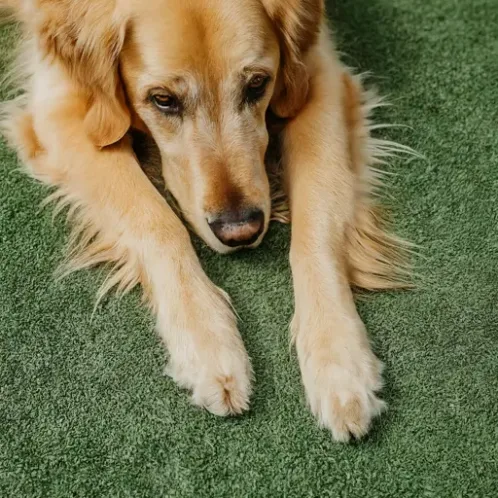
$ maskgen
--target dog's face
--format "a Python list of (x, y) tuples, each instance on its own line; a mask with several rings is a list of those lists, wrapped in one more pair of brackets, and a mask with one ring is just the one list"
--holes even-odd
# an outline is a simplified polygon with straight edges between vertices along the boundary
[(257, 0), (198, 0), (185, 2), (164, 0), (142, 2), (132, 18), (121, 56), (121, 73), (127, 96), (134, 111), (153, 136), (161, 152), (165, 181), (185, 216), (201, 237), (212, 247), (221, 252), (227, 252), (236, 246), (257, 246), (267, 228), (270, 214), (270, 193), (264, 162), (268, 139), (265, 117), (274, 89), (279, 67), (280, 53), (277, 37), (261, 2)]
[(236, 247), (258, 245), (267, 229), (270, 213), (270, 195), (264, 160), (268, 139), (264, 115), (270, 105), (276, 115), (287, 118), (295, 115), (307, 101), (309, 77), (304, 60), (308, 50), (317, 38), (323, 13), (323, 0), (42, 0), (38, 0), (26, 15), (36, 24), (41, 49), (64, 65), (81, 87), (83, 95), (88, 95), (88, 109), (84, 124), (91, 140), (99, 147), (106, 147), (122, 139), (132, 125), (151, 134), (160, 149), (165, 180), (185, 216), (200, 236), (212, 247), (221, 252), (228, 252)]

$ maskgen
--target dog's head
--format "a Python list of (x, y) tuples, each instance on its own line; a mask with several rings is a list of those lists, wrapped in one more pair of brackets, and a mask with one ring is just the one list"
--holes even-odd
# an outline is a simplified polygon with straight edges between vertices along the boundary
[(150, 133), (160, 149), (165, 180), (185, 216), (196, 231), (211, 247), (221, 252), (227, 252), (238, 246), (255, 246), (260, 242), (267, 228), (271, 209), (269, 186), (264, 161), (268, 140), (265, 116), (270, 105), (275, 114), (282, 117), (293, 117), (305, 103), (308, 95), (308, 78), (304, 58), (317, 37), (323, 13), (323, 0), (115, 0), (37, 0), (46, 7), (48, 23), (40, 29), (46, 48), (63, 62), (88, 94), (89, 108), (85, 123), (90, 136), (96, 145), (103, 147), (120, 141), (132, 125)]

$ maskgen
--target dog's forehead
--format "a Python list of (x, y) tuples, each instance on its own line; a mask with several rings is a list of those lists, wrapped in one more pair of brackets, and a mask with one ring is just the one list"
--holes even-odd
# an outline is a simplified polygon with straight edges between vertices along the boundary
[(157, 78), (166, 72), (195, 72), (208, 65), (220, 74), (226, 69), (255, 63), (258, 59), (270, 56), (278, 50), (275, 34), (259, 0), (149, 0), (149, 2), (140, 2), (141, 8), (133, 13), (131, 45), (134, 52), (138, 52), (141, 68)]

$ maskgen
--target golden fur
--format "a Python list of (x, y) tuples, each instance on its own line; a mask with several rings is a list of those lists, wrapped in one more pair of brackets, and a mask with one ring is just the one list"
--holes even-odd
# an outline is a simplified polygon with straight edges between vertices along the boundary
[[(31, 175), (55, 189), (48, 200), (57, 202), (57, 211), (67, 207), (73, 230), (66, 272), (105, 263), (113, 266), (98, 297), (113, 288), (125, 293), (139, 283), (158, 320), (157, 329), (171, 356), (167, 371), (178, 383), (192, 391), (194, 401), (217, 415), (236, 414), (248, 409), (252, 377), (251, 369), (227, 295), (209, 281), (202, 269), (183, 224), (144, 173), (133, 148), (132, 129), (140, 130), (155, 141), (165, 183), (186, 222), (215, 250), (226, 253), (232, 250), (215, 237), (206, 222), (216, 213), (242, 206), (257, 206), (264, 213), (264, 231), (250, 247), (258, 246), (271, 219), (292, 223), (291, 260), (296, 308), (292, 329), (308, 400), (315, 417), (341, 442), (364, 435), (384, 404), (375, 395), (382, 385), (380, 363), (373, 354), (353, 300), (351, 286), (374, 289), (404, 286), (405, 262), (401, 241), (385, 231), (375, 194), (382, 177), (376, 168), (390, 154), (409, 150), (371, 137), (370, 114), (381, 101), (364, 89), (361, 80), (340, 63), (325, 24), (323, 0), (148, 0), (0, 0), (0, 7), (10, 8), (22, 26), (26, 38), (18, 68), (23, 80), (21, 96), (4, 105), (3, 129)], [(268, 77), (268, 85), (262, 98), (250, 106), (240, 101), (241, 86), (255, 76)], [(182, 104), (182, 117), (166, 117), (150, 104), (156, 96), (174, 95)], [(278, 155), (267, 152), (269, 140), (279, 144)], [(273, 115), (277, 127), (271, 137)]]

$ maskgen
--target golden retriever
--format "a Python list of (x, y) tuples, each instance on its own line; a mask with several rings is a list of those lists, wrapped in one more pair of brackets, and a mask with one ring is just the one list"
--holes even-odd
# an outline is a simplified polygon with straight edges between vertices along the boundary
[(364, 435), (385, 404), (376, 396), (382, 385), (381, 364), (372, 351), (353, 299), (352, 286), (374, 289), (398, 286), (399, 240), (385, 232), (373, 196), (380, 175), (374, 167), (395, 145), (371, 138), (369, 114), (376, 103), (338, 57), (326, 25), (323, 0), (0, 0), (0, 6), (10, 8), (26, 34), (18, 69), (22, 68), (22, 96), (4, 105), (3, 129), (31, 174), (56, 189), (50, 198), (67, 207), (74, 227), (70, 270), (110, 262), (115, 266), (102, 291), (115, 287), (124, 292), (139, 284), (157, 319), (157, 330), (169, 353), (168, 374), (191, 392), (195, 403), (218, 415), (238, 414), (248, 409), (253, 372), (227, 295), (207, 278), (194, 251), (187, 228), (144, 173), (133, 149), (131, 130), (139, 130), (152, 138), (159, 149), (164, 181), (189, 225), (213, 249), (224, 254), (243, 247), (257, 247), (266, 233), (272, 214), (272, 194), (265, 156), (270, 138), (278, 138), (281, 183), (287, 196), (292, 225), (290, 260), (294, 285), (295, 313), (291, 326), (309, 406), (321, 425), (331, 430), (334, 440), (343, 441)]

